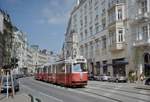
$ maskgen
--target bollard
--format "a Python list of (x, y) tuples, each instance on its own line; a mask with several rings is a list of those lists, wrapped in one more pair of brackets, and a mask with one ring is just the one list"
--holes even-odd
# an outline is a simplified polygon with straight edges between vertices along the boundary
[(34, 102), (34, 99), (32, 95), (31, 94), (27, 95), (31, 98), (31, 102)]
[(36, 100), (35, 98), (36, 102), (42, 102), (40, 99), (36, 98)]

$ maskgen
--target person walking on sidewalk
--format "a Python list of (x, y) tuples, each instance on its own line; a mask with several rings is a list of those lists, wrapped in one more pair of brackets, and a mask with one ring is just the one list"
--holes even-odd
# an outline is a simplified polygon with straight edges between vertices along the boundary
[(140, 75), (140, 80), (142, 84), (143, 82), (145, 77), (143, 71)]

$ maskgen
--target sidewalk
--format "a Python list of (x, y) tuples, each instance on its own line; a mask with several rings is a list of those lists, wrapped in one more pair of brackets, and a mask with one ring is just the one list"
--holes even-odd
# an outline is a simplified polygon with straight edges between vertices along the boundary
[(88, 82), (89, 86), (91, 84), (99, 85), (103, 85), (101, 84), (105, 85), (105, 83), (110, 83), (110, 86), (114, 86), (118, 84), (119, 85), (123, 85), (127, 87), (131, 87), (137, 89), (150, 90), (150, 85), (144, 85), (144, 83), (138, 82), (132, 83), (126, 82), (128, 83), (121, 83), (109, 82), (95, 81), (90, 81)]
[[(21, 94), (19, 95), (15, 95), (13, 99), (10, 95), (9, 98), (6, 98), (6, 95), (5, 97), (3, 95), (0, 95), (0, 100), (0, 102), (31, 102), (31, 100), (29, 96), (25, 94)], [(1, 98), (2, 97), (4, 97), (4, 98)]]
[(150, 85), (144, 85), (144, 82), (140, 83), (142, 82), (138, 81), (135, 83), (135, 87), (133, 88), (139, 89), (150, 90)]

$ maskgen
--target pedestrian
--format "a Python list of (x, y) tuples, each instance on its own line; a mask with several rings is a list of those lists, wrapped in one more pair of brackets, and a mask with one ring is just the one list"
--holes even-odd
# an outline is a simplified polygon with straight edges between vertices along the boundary
[(140, 75), (140, 80), (143, 84), (143, 81), (145, 77), (143, 71)]

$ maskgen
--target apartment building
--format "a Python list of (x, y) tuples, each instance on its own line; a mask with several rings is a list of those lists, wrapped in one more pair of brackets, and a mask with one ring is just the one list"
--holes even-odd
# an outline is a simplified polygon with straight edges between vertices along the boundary
[(43, 66), (45, 64), (50, 63), (50, 59), (53, 57), (50, 52), (45, 49), (41, 50), (40, 49), (38, 45), (31, 45), (32, 53), (32, 55), (33, 65), (32, 65), (34, 70), (32, 71), (35, 71), (35, 68)]
[(12, 29), (13, 25), (12, 24), (11, 19), (8, 13), (7, 13), (3, 10), (0, 9), (0, 68), (5, 65), (9, 65), (11, 61), (12, 52), (11, 54), (12, 47), (12, 43), (13, 33)]
[(27, 59), (27, 38), (25, 33), (21, 31), (16, 27), (13, 27), (14, 36), (13, 41), (13, 42), (12, 57), (15, 58), (19, 59), (18, 60), (18, 65), (16, 69), (15, 68), (15, 73), (22, 73), (25, 71), (23, 70), (27, 68), (27, 63), (26, 65)]
[[(150, 19), (150, 0), (78, 0), (74, 8), (71, 13), (68, 28), (75, 33), (77, 37), (76, 42), (77, 40), (79, 50), (78, 54), (80, 54), (87, 58), (88, 62), (88, 68), (89, 72), (95, 75), (104, 74), (108, 74), (112, 76), (121, 75), (128, 76), (129, 72), (133, 70), (139, 75), (143, 72), (147, 75), (150, 75), (150, 45), (149, 39), (150, 37), (150, 29), (149, 25)], [(72, 34), (69, 32), (67, 32), (67, 35)], [(69, 37), (65, 36), (67, 40), (67, 38)], [(74, 36), (69, 36), (70, 37)]]

